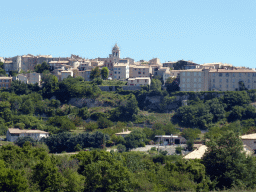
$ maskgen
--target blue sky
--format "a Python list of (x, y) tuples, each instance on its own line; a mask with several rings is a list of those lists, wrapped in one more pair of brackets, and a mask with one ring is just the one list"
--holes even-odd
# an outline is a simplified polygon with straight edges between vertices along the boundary
[(136, 60), (149, 60), (155, 57), (160, 58), (161, 62), (176, 61), (181, 59), (193, 61), (200, 64), (211, 62), (219, 62), (228, 63), (238, 66), (244, 66), (255, 67), (256, 59), (256, 0), (250, 0), (179, 0), (110, 0), (74, 0), (70, 1), (64, 0), (24, 1), (11, 0), (9, 1), (1, 1), (0, 28), (0, 56), (5, 57), (27, 54), (50, 54), (56, 57), (67, 57), (73, 54), (79, 55), (85, 58), (107, 57), (111, 52), (112, 48), (116, 42), (121, 50), (121, 57), (130, 57)]

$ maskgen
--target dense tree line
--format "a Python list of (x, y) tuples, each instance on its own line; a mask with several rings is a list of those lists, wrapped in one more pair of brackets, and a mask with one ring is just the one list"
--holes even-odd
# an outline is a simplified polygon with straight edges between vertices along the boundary
[[(0, 190), (3, 191), (204, 191), (228, 189), (239, 190), (254, 190), (256, 182), (256, 160), (254, 156), (248, 155), (243, 152), (242, 142), (239, 138), (239, 135), (231, 131), (224, 132), (224, 134), (210, 140), (207, 144), (208, 149), (201, 160), (183, 160), (181, 155), (165, 156), (164, 154), (154, 155), (144, 154), (140, 152), (107, 152), (103, 150), (82, 151), (75, 155), (69, 156), (58, 155), (58, 156), (48, 154), (49, 150), (45, 145), (36, 142), (32, 145), (29, 141), (23, 142), (22, 147), (12, 145), (2, 146), (0, 149)], [(79, 140), (82, 145), (84, 136), (80, 135), (81, 138), (72, 138)]]

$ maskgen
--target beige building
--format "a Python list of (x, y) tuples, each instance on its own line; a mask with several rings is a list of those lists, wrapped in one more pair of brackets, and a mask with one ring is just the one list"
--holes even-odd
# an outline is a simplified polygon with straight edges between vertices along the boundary
[(90, 81), (90, 76), (91, 70), (87, 70), (83, 71), (74, 71), (74, 77), (79, 77), (77, 76), (83, 77), (85, 81)]
[(180, 73), (180, 91), (208, 91), (209, 89), (209, 69), (194, 69), (190, 70), (184, 70), (181, 72)]
[(37, 83), (40, 87), (41, 83), (41, 75), (42, 74), (38, 73), (33, 72), (33, 73), (22, 74), (18, 74), (16, 78), (16, 80), (18, 80), (26, 84), (35, 84)]
[(0, 90), (2, 88), (6, 88), (7, 89), (11, 87), (12, 77), (0, 77)]
[(63, 79), (67, 78), (69, 76), (73, 77), (73, 71), (61, 71), (61, 81), (63, 81)]
[(180, 73), (180, 90), (183, 91), (235, 91), (239, 90), (240, 85), (239, 82), (243, 82), (246, 89), (256, 89), (256, 71), (249, 69), (210, 69), (206, 67), (202, 69), (185, 70), (181, 72)]
[(117, 79), (120, 80), (120, 79), (124, 80), (129, 78), (129, 65), (127, 64), (118, 64), (120, 63), (114, 65), (113, 75), (113, 79)]
[(151, 77), (152, 73), (152, 69), (151, 66), (133, 66), (129, 68), (133, 71), (131, 71), (130, 76), (131, 78), (142, 77)]
[(256, 89), (256, 71), (247, 69), (235, 69), (231, 70), (223, 69), (211, 69), (209, 72), (209, 90), (226, 91), (234, 91), (239, 90), (239, 82), (243, 82), (246, 88), (249, 89)]
[(34, 72), (32, 73), (27, 73), (27, 76), (28, 84), (36, 84), (37, 83), (40, 87), (41, 83), (41, 74), (39, 73)]
[(151, 84), (151, 80), (150, 77), (138, 77), (134, 78), (129, 78), (128, 81), (127, 85), (130, 86), (144, 86), (149, 85)]

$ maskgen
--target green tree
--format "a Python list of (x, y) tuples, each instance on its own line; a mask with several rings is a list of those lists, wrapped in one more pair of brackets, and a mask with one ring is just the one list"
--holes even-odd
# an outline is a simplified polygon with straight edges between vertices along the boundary
[(168, 78), (167, 79), (165, 83), (166, 89), (168, 93), (175, 92), (173, 91), (178, 91), (180, 90), (179, 83), (179, 78), (170, 77)]
[(50, 75), (47, 76), (44, 81), (43, 86), (43, 96), (46, 97), (50, 98), (53, 94), (54, 93), (59, 89), (58, 78), (55, 76), (50, 74)]
[(24, 172), (20, 172), (19, 170), (9, 169), (11, 168), (6, 168), (5, 164), (3, 160), (0, 160), (0, 191), (16, 192), (21, 192), (26, 191), (28, 187), (28, 183), (27, 179), (23, 176), (24, 174)]
[(99, 68), (100, 67), (95, 67), (95, 68), (91, 70), (90, 76), (90, 80), (92, 80), (96, 78), (99, 78), (101, 76), (101, 72)]
[(126, 148), (130, 149), (139, 147), (143, 147), (145, 146), (145, 142), (146, 136), (142, 131), (138, 130), (135, 130), (133, 131), (123, 139), (125, 139), (125, 144)]
[(230, 188), (233, 186), (235, 186), (243, 188), (247, 188), (254, 187), (256, 183), (255, 175), (256, 171), (255, 161), (254, 161), (252, 156), (246, 155), (243, 151), (243, 145), (242, 141), (237, 134), (231, 131), (227, 131), (221, 136), (206, 143), (208, 148), (206, 152), (203, 157), (203, 164), (205, 165), (207, 174), (208, 174), (213, 182), (214, 179), (217, 183), (216, 187), (220, 189), (226, 188)]
[(117, 146), (117, 150), (120, 154), (121, 153), (126, 151), (126, 149), (125, 145), (119, 144)]
[(45, 62), (41, 63), (43, 64), (37, 64), (34, 68), (35, 72), (39, 73), (43, 73), (45, 71), (49, 71), (50, 70), (50, 66)]
[(109, 72), (108, 68), (107, 67), (103, 67), (101, 70), (101, 73), (102, 79), (106, 80), (108, 78)]
[(62, 191), (64, 188), (66, 180), (65, 179), (59, 171), (58, 167), (56, 165), (56, 161), (54, 157), (50, 158), (52, 159), (47, 159), (36, 164), (33, 168), (33, 177), (32, 177), (34, 182), (37, 183), (41, 191)]
[(158, 79), (152, 79), (150, 87), (150, 90), (155, 91), (161, 91), (161, 88), (162, 84), (160, 80)]

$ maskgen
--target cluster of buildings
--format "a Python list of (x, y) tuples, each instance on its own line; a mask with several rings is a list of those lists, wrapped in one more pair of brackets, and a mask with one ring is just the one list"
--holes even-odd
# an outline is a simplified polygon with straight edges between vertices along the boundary
[[(109, 79), (127, 81), (128, 86), (133, 86), (150, 85), (152, 77), (157, 76), (163, 77), (164, 84), (169, 77), (177, 78), (178, 80), (181, 91), (233, 91), (238, 90), (242, 82), (245, 88), (250, 89), (256, 89), (256, 70), (243, 67), (235, 67), (230, 64), (216, 63), (208, 63), (201, 65), (197, 64), (192, 61), (187, 61), (181, 60), (177, 62), (171, 62), (161, 63), (159, 59), (155, 58), (149, 61), (139, 60), (141, 61), (136, 62), (131, 58), (120, 58), (120, 49), (116, 44), (112, 49), (112, 53), (106, 58), (87, 59), (80, 57), (77, 55), (71, 55), (71, 57), (53, 57), (50, 55), (39, 55), (35, 56), (30, 54), (8, 58), (4, 58), (0, 57), (0, 61), (4, 62), (4, 68), (7, 74), (11, 71), (33, 71), (35, 66), (44, 62), (48, 63), (53, 74), (61, 81), (69, 76), (76, 77), (83, 77), (85, 81), (89, 81), (91, 70), (96, 67), (101, 68), (106, 66), (109, 70)], [(36, 73), (28, 73), (24, 74), (19, 74), (15, 79), (19, 80), (26, 83), (41, 83), (41, 75)], [(11, 79), (6, 79), (7, 82), (2, 83), (0, 78), (0, 87), (6, 87)]]

